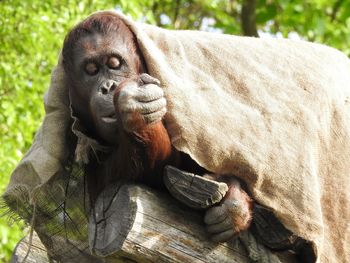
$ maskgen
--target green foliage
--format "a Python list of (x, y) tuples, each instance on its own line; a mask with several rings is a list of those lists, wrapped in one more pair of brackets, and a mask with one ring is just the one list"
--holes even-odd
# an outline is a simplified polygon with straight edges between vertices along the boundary
[[(42, 120), (44, 112), (42, 100), (45, 91), (49, 84), (51, 70), (55, 65), (65, 35), (69, 28), (88, 15), (96, 10), (117, 8), (135, 19), (173, 29), (198, 29), (228, 33), (241, 34), (241, 12), (243, 0), (234, 1), (218, 0), (124, 0), (105, 1), (101, 0), (49, 0), (45, 1), (35, 0), (26, 1), (16, 0), (2, 0), (0, 5), (0, 134), (2, 143), (0, 149), (0, 194), (4, 191), (12, 171), (23, 155), (30, 147), (34, 135)], [(338, 0), (309, 0), (305, 1), (297, 0), (257, 0), (256, 21), (259, 32), (267, 32), (271, 34), (279, 33), (286, 37), (291, 32), (296, 32), (304, 39), (328, 44), (342, 50), (350, 56), (350, 1)], [(0, 218), (0, 262), (7, 261), (14, 246), (27, 230), (23, 231), (25, 224), (19, 224), (9, 227), (5, 218)]]
[[(259, 0), (259, 4), (257, 10), (257, 22), (263, 30), (273, 33), (281, 32), (286, 38), (290, 32), (296, 32), (304, 39), (310, 41), (322, 43), (332, 46), (341, 50), (349, 56), (350, 54), (350, 1), (338, 0), (309, 0), (305, 1), (293, 0), (278, 0), (274, 1), (268, 0)], [(267, 21), (268, 26), (265, 25)]]

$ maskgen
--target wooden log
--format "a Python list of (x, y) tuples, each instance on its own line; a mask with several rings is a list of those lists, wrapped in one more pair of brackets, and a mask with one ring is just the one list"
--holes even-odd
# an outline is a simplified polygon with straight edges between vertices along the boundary
[[(20, 241), (15, 248), (11, 258), (10, 263), (22, 263), (28, 251), (30, 252), (29, 253), (25, 263), (46, 263), (50, 262), (47, 253), (46, 249), (35, 232), (34, 231), (32, 240), (31, 245), (29, 245), (29, 236), (27, 236)], [(30, 250), (29, 251), (29, 246), (30, 246)]]
[[(217, 244), (211, 241), (205, 230), (202, 211), (196, 211), (173, 198), (166, 192), (160, 192), (142, 185), (115, 184), (110, 186), (101, 193), (96, 202), (89, 219), (89, 245), (92, 252), (98, 258), (103, 258), (103, 262), (184, 262), (231, 262), (292, 263), (297, 262), (291, 253), (279, 253), (273, 252), (260, 243), (250, 231), (243, 232), (240, 236), (234, 238), (229, 242)], [(35, 262), (41, 263), (50, 262), (45, 249), (35, 234), (26, 263)], [(17, 245), (10, 263), (17, 263), (22, 262), (28, 250), (28, 238), (26, 238)], [(210, 182), (202, 181), (193, 181), (189, 188), (195, 191), (202, 189), (204, 184), (210, 189), (214, 189), (213, 193), (220, 193), (223, 197), (224, 188), (215, 182), (210, 186)], [(174, 188), (177, 193), (183, 193), (186, 198), (180, 197), (181, 202), (191, 199), (190, 190), (186, 190), (187, 186), (188, 176), (194, 177), (190, 174), (186, 174), (181, 182), (175, 183)], [(213, 199), (207, 194), (194, 194), (197, 208), (201, 208), (205, 205), (212, 205)], [(86, 262), (82, 259), (75, 258), (75, 262)]]
[(215, 204), (219, 203), (225, 195), (228, 190), (228, 187), (226, 183), (218, 182), (211, 180), (205, 178), (194, 174), (185, 172), (176, 168), (172, 166), (168, 165), (165, 169), (164, 181), (165, 185), (171, 194), (178, 200), (190, 207), (196, 209), (206, 209)]
[(238, 252), (245, 251), (238, 245), (230, 247), (211, 243), (206, 235), (201, 215), (192, 211), (186, 207), (181, 205), (164, 193), (156, 193), (149, 188), (132, 185), (125, 185), (107, 188), (97, 201), (95, 213), (90, 218), (89, 240), (95, 254), (102, 257), (108, 257), (111, 263), (116, 259), (131, 259), (137, 262), (227, 262), (228, 256), (231, 262), (249, 262), (248, 257)]
[(211, 241), (205, 231), (202, 212), (196, 211), (181, 204), (166, 193), (158, 192), (145, 186), (129, 185), (114, 185), (105, 190), (99, 197), (96, 203), (94, 211), (90, 217), (89, 234), (90, 247), (95, 255), (106, 258), (106, 262), (227, 262), (247, 263), (256, 260), (255, 262), (294, 262), (289, 259), (280, 259), (277, 255), (258, 243), (248, 231), (241, 237), (235, 238), (229, 242), (218, 244)]

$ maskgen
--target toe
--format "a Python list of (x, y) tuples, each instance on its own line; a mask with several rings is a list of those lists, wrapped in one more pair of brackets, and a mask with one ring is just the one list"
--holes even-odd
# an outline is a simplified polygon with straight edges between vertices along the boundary
[(228, 230), (212, 236), (211, 239), (215, 242), (224, 242), (229, 240), (234, 237), (235, 233), (233, 229), (232, 228)]
[(208, 225), (206, 229), (207, 229), (207, 232), (211, 234), (215, 234), (227, 231), (228, 230), (233, 229), (232, 221), (230, 217), (226, 217), (223, 221), (217, 224)]
[(227, 210), (224, 206), (220, 205), (221, 206), (216, 206), (211, 208), (207, 210), (204, 218), (204, 222), (209, 225), (219, 223), (223, 221), (227, 216)]

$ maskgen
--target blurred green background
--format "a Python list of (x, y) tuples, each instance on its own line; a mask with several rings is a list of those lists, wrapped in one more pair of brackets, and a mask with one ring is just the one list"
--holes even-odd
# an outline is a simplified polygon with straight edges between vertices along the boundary
[[(45, 1), (33, 0), (0, 0), (0, 136), (1, 140), (0, 153), (0, 193), (4, 192), (12, 170), (30, 146), (35, 132), (40, 124), (44, 113), (42, 100), (45, 89), (49, 86), (50, 74), (56, 62), (65, 35), (68, 29), (92, 12), (103, 9), (115, 9), (131, 16), (135, 19), (167, 28), (184, 29), (194, 29), (260, 37), (286, 37), (323, 43), (338, 48), (350, 56), (350, 0), (238, 0), (188, 0), (122, 0), (118, 1), (86, 0), (49, 0)], [(7, 262), (15, 245), (28, 231), (24, 224), (16, 222), (12, 224), (3, 215), (0, 219), (0, 262)]]

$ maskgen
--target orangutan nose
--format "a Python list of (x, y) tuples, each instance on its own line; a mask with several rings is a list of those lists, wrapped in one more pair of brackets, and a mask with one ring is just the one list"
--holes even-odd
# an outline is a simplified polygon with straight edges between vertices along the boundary
[(103, 82), (101, 86), (99, 88), (99, 92), (103, 94), (104, 95), (108, 95), (114, 91), (117, 87), (118, 85), (116, 81), (112, 80), (108, 80), (104, 82)]

